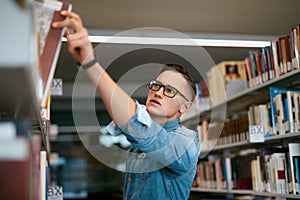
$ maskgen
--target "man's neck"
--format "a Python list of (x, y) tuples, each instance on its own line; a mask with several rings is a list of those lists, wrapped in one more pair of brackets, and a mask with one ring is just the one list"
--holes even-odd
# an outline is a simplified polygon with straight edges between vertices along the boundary
[(153, 120), (160, 125), (162, 125), (166, 123), (175, 119), (176, 119), (180, 118), (177, 116), (170, 117), (166, 117), (156, 116), (150, 115)]

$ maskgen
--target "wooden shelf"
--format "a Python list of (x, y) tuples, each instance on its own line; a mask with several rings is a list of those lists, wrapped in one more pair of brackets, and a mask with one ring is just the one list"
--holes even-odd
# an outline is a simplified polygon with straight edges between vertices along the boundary
[[(187, 123), (193, 121), (197, 123), (202, 120), (211, 118), (212, 113), (214, 113), (214, 118), (218, 120), (224, 120), (224, 108), (226, 113), (226, 118), (231, 116), (242, 111), (246, 110), (249, 106), (257, 104), (264, 103), (269, 100), (270, 96), (269, 95), (269, 87), (295, 87), (300, 84), (300, 68), (287, 73), (275, 79), (269, 81), (257, 86), (254, 88), (250, 88), (230, 97), (226, 101), (222, 103), (211, 107), (211, 109), (200, 113), (194, 113), (190, 116), (185, 116), (181, 123)], [(218, 118), (218, 114), (220, 114), (221, 118)]]
[(288, 140), (292, 140), (296, 138), (300, 138), (300, 132), (295, 132), (297, 133), (292, 133), (284, 135), (279, 135), (267, 137), (263, 143), (253, 143), (248, 140), (235, 143), (228, 144), (224, 145), (217, 145), (211, 150), (203, 150), (202, 149), (201, 154), (205, 155), (211, 152), (222, 152), (225, 150), (235, 151), (239, 151), (243, 149), (256, 148), (261, 148), (262, 145), (267, 144), (273, 144), (271, 145), (281, 144), (284, 139), (287, 143)]

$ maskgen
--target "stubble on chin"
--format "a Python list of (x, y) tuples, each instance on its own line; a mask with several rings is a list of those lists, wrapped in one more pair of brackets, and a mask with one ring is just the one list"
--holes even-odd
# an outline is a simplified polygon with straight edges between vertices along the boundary
[(162, 111), (160, 106), (160, 108), (152, 106), (148, 106), (147, 109), (148, 112), (152, 118), (166, 118), (166, 114), (163, 110)]

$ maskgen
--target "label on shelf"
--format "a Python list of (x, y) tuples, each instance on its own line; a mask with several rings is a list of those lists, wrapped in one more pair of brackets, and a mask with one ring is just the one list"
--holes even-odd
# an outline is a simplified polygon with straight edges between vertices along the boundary
[(265, 130), (264, 132), (264, 127), (255, 125), (249, 125), (249, 129), (250, 141), (252, 143), (262, 143), (266, 140), (264, 140), (264, 136)]
[(63, 200), (63, 190), (62, 186), (53, 186), (55, 187), (50, 187), (48, 190), (47, 196), (48, 194), (48, 200)]
[(63, 80), (60, 78), (56, 78), (52, 79), (52, 81), (50, 87), (50, 92), (51, 96), (62, 96), (63, 94)]

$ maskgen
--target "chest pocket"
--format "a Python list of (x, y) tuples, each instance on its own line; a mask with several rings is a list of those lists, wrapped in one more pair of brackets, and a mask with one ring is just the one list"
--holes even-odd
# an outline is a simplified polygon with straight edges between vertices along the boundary
[(127, 162), (126, 168), (128, 173), (135, 173), (137, 176), (138, 177), (142, 179), (147, 179), (150, 175), (151, 172), (162, 168), (163, 166), (157, 161), (148, 156), (146, 153), (136, 153), (132, 152)]

